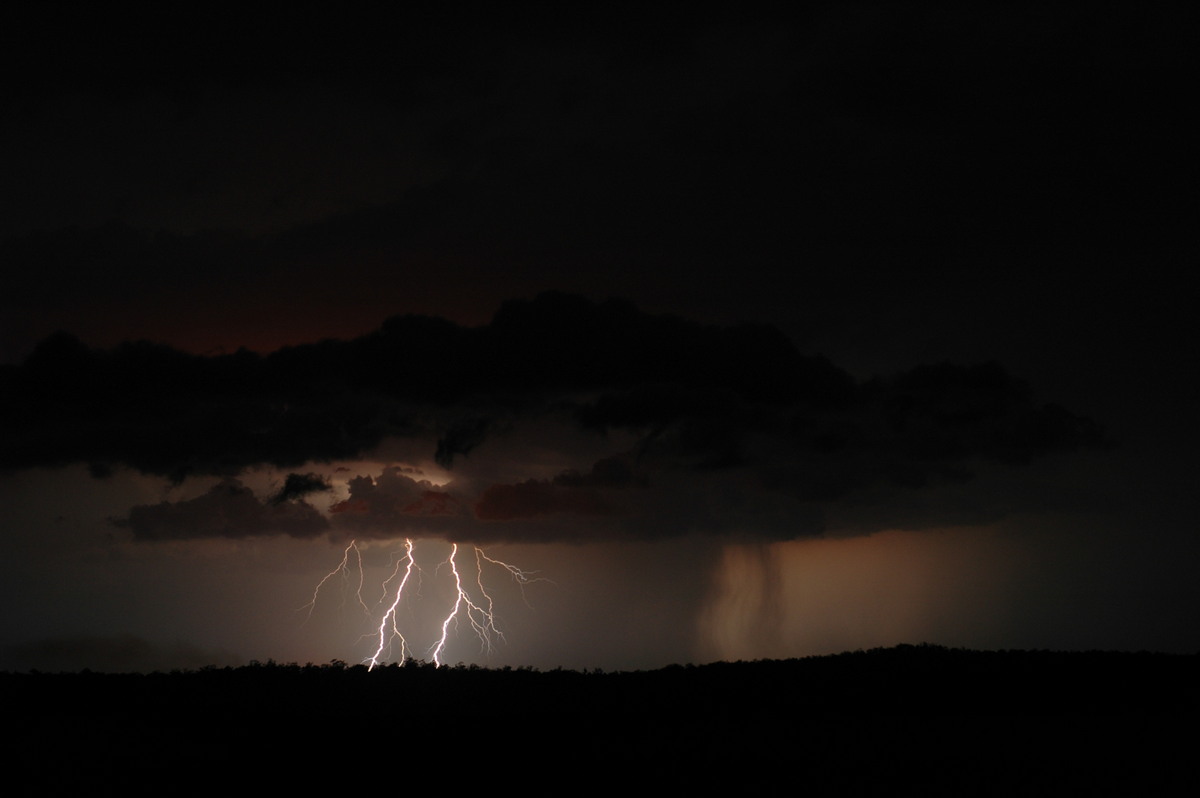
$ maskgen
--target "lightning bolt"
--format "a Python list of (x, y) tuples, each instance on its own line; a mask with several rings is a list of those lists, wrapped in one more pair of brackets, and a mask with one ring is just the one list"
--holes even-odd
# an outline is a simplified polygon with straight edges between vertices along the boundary
[[(486, 587), (484, 579), (485, 561), (506, 570), (519, 587), (525, 604), (530, 607), (524, 587), (533, 582), (549, 581), (505, 562), (489, 557), (480, 547), (474, 547), (476, 572), (474, 582), (479, 599), (474, 598), (465, 585), (459, 562), (459, 546), (454, 543), (448, 556), (438, 567), (448, 566), (453, 579), (455, 595), (453, 605), (442, 620), (440, 637), (427, 651), (436, 667), (441, 667), (443, 655), (452, 632), (465, 620), (480, 642), (480, 651), (490, 654), (494, 645), (505, 638), (496, 623), (494, 599)], [(401, 603), (414, 570), (421, 572), (414, 555), (414, 545), (411, 539), (405, 539), (404, 555), (397, 559), (391, 574), (384, 580), (379, 605), (388, 604), (372, 637), (376, 639), (375, 653), (363, 661), (371, 671), (378, 666), (398, 641), (401, 660), (406, 659), (411, 648), (402, 631), (398, 616)], [(361, 596), (364, 578), (362, 554), (354, 540), (344, 550), (341, 563), (321, 579), (314, 590), (311, 601), (300, 609), (308, 609), (310, 618), (324, 584), (340, 575), (348, 584), (353, 570), (358, 570), (357, 601), (367, 614), (372, 614)], [(396, 585), (393, 593), (388, 586), (392, 584)]]
[(352, 540), (345, 550), (341, 563), (323, 578), (319, 582), (315, 588), (311, 599), (309, 603), (299, 608), (301, 610), (308, 609), (306, 620), (310, 619), (318, 598), (321, 588), (331, 579), (341, 574), (343, 579), (344, 588), (350, 577), (350, 554), (353, 550), (357, 560), (357, 568), (359, 579), (356, 591), (357, 601), (367, 615), (371, 611), (362, 598), (362, 589), (364, 581), (364, 576), (361, 553), (357, 546), (356, 541)]
[(455, 581), (456, 599), (452, 609), (443, 622), (441, 639), (432, 647), (432, 658), (436, 666), (442, 665), (440, 657), (448, 639), (450, 624), (454, 623), (457, 628), (459, 614), (465, 606), (465, 615), (473, 630), (481, 641), (481, 651), (491, 652), (493, 639), (503, 639), (503, 635), (495, 625), (491, 598), (483, 588), (481, 571), (477, 579), (477, 583), (488, 604), (487, 610), (475, 603), (464, 588), (456, 559), (458, 545), (453, 543), (451, 552), (445, 563), (450, 566)]
[[(506, 569), (518, 585), (523, 599), (527, 606), (531, 606), (525, 594), (524, 586), (536, 582), (550, 582), (545, 577), (534, 577), (535, 571), (525, 571), (513, 565), (491, 558), (482, 549), (475, 547), (480, 578), (482, 580), (482, 566), (481, 559)], [(479, 586), (482, 592), (484, 590), (481, 580)]]
[[(403, 560), (398, 560), (391, 576), (384, 583), (385, 597), (387, 584), (393, 580), (399, 572), (402, 562), (406, 564), (404, 575), (396, 589), (395, 598), (382, 618), (378, 631), (378, 636), (379, 643), (375, 653), (369, 660), (368, 670), (373, 670), (379, 662), (385, 646), (394, 639), (398, 639), (400, 643), (400, 660), (406, 659), (407, 643), (397, 624), (396, 611), (403, 595), (404, 589), (410, 577), (415, 564), (413, 556), (413, 545), (411, 539), (405, 539), (405, 556)], [(391, 629), (389, 634), (389, 620)]]

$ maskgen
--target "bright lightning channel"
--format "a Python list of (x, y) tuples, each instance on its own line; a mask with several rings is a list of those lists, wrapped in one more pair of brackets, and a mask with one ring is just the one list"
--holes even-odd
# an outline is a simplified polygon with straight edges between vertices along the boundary
[(450, 555), (445, 563), (449, 565), (454, 577), (457, 595), (453, 608), (443, 621), (441, 639), (432, 647), (432, 659), (438, 668), (442, 664), (440, 658), (448, 637), (450, 626), (452, 622), (457, 626), (460, 610), (465, 606), (465, 615), (471, 626), (480, 640), (482, 649), (490, 654), (493, 638), (504, 638), (495, 626), (491, 599), (483, 588), (481, 572), (476, 581), (488, 603), (488, 610), (474, 603), (462, 585), (462, 580), (456, 563), (457, 544), (453, 544)]
[[(414, 568), (413, 545), (410, 539), (405, 539), (405, 559), (397, 561), (395, 569), (384, 585), (386, 597), (386, 586), (399, 572), (401, 562), (406, 562), (405, 572), (396, 590), (395, 598), (382, 618), (379, 628), (379, 644), (375, 653), (369, 660), (368, 670), (372, 670), (379, 662), (384, 649), (392, 639), (398, 639), (400, 643), (400, 660), (406, 659), (407, 643), (397, 624), (396, 611), (402, 597), (404, 589)], [(390, 620), (390, 635), (388, 630)]]
[[(528, 572), (507, 563), (488, 557), (481, 548), (475, 548), (479, 578), (482, 579), (482, 564), (479, 559), (485, 560), (506, 569), (517, 583), (520, 589), (522, 597), (528, 607), (529, 605), (524, 589), (526, 585), (534, 582), (549, 581), (543, 578), (533, 576), (534, 572)], [(481, 592), (487, 595), (480, 580), (479, 585)], [(489, 605), (492, 600), (488, 596)]]
[(306, 620), (310, 619), (318, 598), (321, 588), (331, 579), (340, 574), (343, 580), (344, 587), (350, 576), (350, 554), (353, 550), (357, 560), (358, 582), (356, 593), (357, 601), (367, 615), (371, 611), (362, 598), (362, 589), (364, 581), (364, 576), (361, 553), (357, 546), (356, 541), (352, 540), (345, 550), (341, 563), (321, 580), (315, 587), (311, 601), (299, 609), (308, 609)]
[[(458, 544), (452, 544), (451, 552), (442, 565), (448, 565), (453, 576), (456, 594), (454, 603), (442, 622), (440, 638), (428, 649), (436, 667), (441, 667), (443, 654), (452, 628), (457, 629), (461, 619), (465, 618), (480, 641), (482, 651), (490, 654), (494, 643), (505, 638), (495, 622), (494, 600), (483, 582), (484, 561), (505, 569), (517, 584), (527, 605), (524, 587), (533, 582), (548, 581), (512, 565), (488, 556), (480, 547), (474, 547), (476, 566), (475, 584), (482, 599), (481, 603), (473, 599), (464, 585), (458, 562)], [(400, 628), (398, 611), (414, 569), (420, 572), (413, 555), (414, 545), (411, 539), (405, 539), (405, 555), (398, 559), (392, 573), (384, 582), (380, 605), (392, 594), (392, 599), (381, 619), (376, 633), (377, 643), (375, 653), (364, 661), (372, 671), (383, 660), (385, 649), (391, 654), (391, 647), (398, 640), (401, 660), (407, 657), (410, 647)], [(322, 587), (330, 580), (340, 574), (344, 581), (348, 581), (352, 570), (350, 552), (354, 552), (359, 578), (356, 594), (359, 603), (369, 615), (370, 611), (362, 598), (363, 574), (362, 554), (353, 539), (344, 551), (341, 563), (321, 580), (314, 590), (312, 600), (300, 609), (308, 609), (310, 618)], [(387, 586), (396, 581), (400, 577), (393, 595)]]

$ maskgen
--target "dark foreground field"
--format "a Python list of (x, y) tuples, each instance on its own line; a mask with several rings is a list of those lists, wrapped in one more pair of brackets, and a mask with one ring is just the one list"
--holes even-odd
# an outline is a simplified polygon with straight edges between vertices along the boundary
[(1080, 794), (1099, 788), (1127, 794), (1192, 794), (1197, 784), (1198, 657), (1140, 653), (975, 652), (927, 646), (901, 647), (798, 660), (727, 663), (627, 673), (436, 668), (418, 663), (380, 668), (267, 664), (166, 674), (0, 674), (8, 741), (4, 742), (5, 795), (114, 794), (218, 795), (256, 791), (388, 796), (413, 792), (568, 795), (714, 788), (739, 794), (936, 794), (981, 795)]

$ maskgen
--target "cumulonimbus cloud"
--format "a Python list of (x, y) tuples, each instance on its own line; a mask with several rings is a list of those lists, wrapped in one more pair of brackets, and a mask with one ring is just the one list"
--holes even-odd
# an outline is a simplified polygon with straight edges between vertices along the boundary
[[(261, 355), (245, 351), (207, 358), (144, 342), (99, 351), (61, 333), (43, 342), (23, 364), (0, 369), (0, 469), (88, 462), (99, 476), (120, 465), (179, 481), (196, 474), (226, 477), (211, 493), (188, 502), (135, 508), (126, 521), (140, 538), (316, 533), (325, 516), (307, 514), (307, 498), (331, 487), (316, 471), (294, 472), (275, 496), (261, 501), (234, 479), (244, 469), (261, 465), (293, 470), (310, 464), (361, 458), (389, 439), (407, 438), (429, 448), (427, 458), (456, 475), (453, 484), (439, 487), (396, 471), (352, 480), (329, 516), (337, 523), (384, 526), (420, 522), (446, 536), (523, 537), (510, 526), (571, 517), (580, 528), (637, 530), (681, 516), (683, 526), (725, 531), (753, 522), (785, 535), (783, 517), (872, 486), (912, 489), (968, 479), (979, 461), (1022, 465), (1048, 453), (1106, 444), (1099, 426), (1060, 407), (1037, 403), (1030, 388), (995, 363), (922, 365), (895, 375), (860, 382), (822, 357), (803, 353), (779, 331), (766, 325), (714, 326), (642, 311), (622, 300), (595, 303), (576, 296), (553, 293), (504, 304), (490, 323), (474, 329), (427, 317), (395, 317), (371, 334), (347, 341), (329, 340)], [(550, 443), (558, 472), (513, 458), (502, 473), (473, 473), (472, 460), (549, 418), (595, 440), (634, 441), (599, 457), (572, 449), (572, 442)], [(711, 507), (705, 514), (686, 509), (688, 503)]]

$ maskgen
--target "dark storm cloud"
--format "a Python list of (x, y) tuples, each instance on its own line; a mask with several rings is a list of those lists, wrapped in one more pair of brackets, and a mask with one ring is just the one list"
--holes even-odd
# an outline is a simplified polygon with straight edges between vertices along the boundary
[(978, 456), (1018, 460), (1052, 449), (1095, 443), (1100, 431), (1060, 409), (1038, 406), (1025, 386), (996, 365), (965, 367), (943, 364), (861, 384), (821, 357), (805, 355), (774, 328), (759, 325), (707, 326), (675, 317), (648, 314), (621, 300), (595, 303), (570, 295), (544, 294), (533, 300), (507, 302), (486, 327), (466, 328), (441, 320), (409, 316), (389, 320), (378, 332), (348, 341), (328, 340), (260, 356), (246, 351), (204, 358), (142, 341), (98, 351), (64, 333), (43, 341), (23, 364), (0, 371), (3, 389), (4, 468), (56, 465), (77, 461), (124, 464), (148, 473), (180, 478), (189, 474), (227, 474), (258, 463), (282, 467), (364, 454), (389, 435), (438, 435), (436, 456), (447, 464), (483, 445), (495, 420), (548, 415), (572, 416), (589, 430), (627, 429), (642, 433), (644, 451), (665, 454), (704, 468), (735, 464), (747, 456), (745, 440), (756, 432), (781, 437), (798, 450), (876, 449), (894, 451), (917, 462)]
[(406, 525), (440, 523), (444, 524), (469, 516), (469, 509), (461, 497), (439, 488), (427, 480), (409, 476), (404, 469), (395, 466), (386, 468), (376, 477), (358, 475), (348, 481), (349, 498), (333, 505), (330, 510), (339, 524), (358, 529), (371, 527), (403, 531)]
[(488, 419), (464, 419), (453, 424), (438, 441), (434, 459), (441, 466), (448, 469), (452, 467), (455, 456), (467, 454), (485, 440), (487, 434), (489, 423)]
[(108, 351), (90, 349), (72, 335), (60, 334), (43, 341), (21, 366), (7, 366), (0, 375), (4, 388), (3, 453), (1, 467), (48, 466), (80, 461), (124, 465), (177, 480), (193, 474), (232, 474), (256, 462), (289, 468), (314, 460), (356, 456), (389, 433), (404, 432), (404, 425), (389, 414), (390, 404), (367, 390), (358, 390), (346, 373), (326, 377), (320, 372), (345, 344), (309, 347), (302, 353), (280, 352), (267, 359), (246, 351), (215, 357), (196, 356), (146, 342), (124, 344)]
[[(146, 342), (128, 343), (107, 351), (92, 349), (66, 333), (44, 340), (22, 364), (0, 370), (5, 416), (0, 426), (5, 444), (0, 466), (10, 468), (83, 462), (124, 465), (177, 479), (193, 474), (229, 474), (256, 463), (292, 468), (309, 461), (353, 458), (373, 448), (388, 435), (438, 434), (437, 458), (446, 464), (479, 446), (496, 417), (567, 410), (569, 394), (662, 383), (671, 391), (704, 390), (725, 381), (748, 400), (768, 398), (826, 402), (829, 394), (850, 391), (851, 380), (820, 359), (802, 356), (779, 335), (769, 335), (769, 347), (752, 328), (721, 330), (669, 317), (650, 316), (623, 302), (594, 304), (577, 297), (549, 294), (535, 300), (507, 303), (488, 326), (470, 330), (439, 319), (400, 317), (388, 321), (378, 332), (349, 341), (328, 341), (284, 349), (263, 357), (247, 351), (204, 358)], [(660, 424), (690, 410), (665, 406), (618, 418), (623, 424), (647, 420)], [(614, 420), (584, 406), (587, 423), (600, 426)]]
[[(57, 14), (28, 30), (30, 54), (8, 53), (25, 99), (5, 107), (0, 169), (14, 188), (0, 197), (0, 259), (6, 266), (0, 358), (16, 359), (58, 325), (159, 338), (191, 344), (178, 330), (179, 314), (205, 333), (199, 350), (256, 342), (214, 331), (252, 326), (266, 306), (283, 316), (337, 314), (361, 318), (363, 305), (391, 296), (445, 314), (472, 293), (480, 321), (496, 296), (558, 286), (599, 295), (626, 284), (660, 307), (679, 301), (731, 319), (751, 293), (799, 326), (928, 325), (905, 308), (1006, 301), (1047, 315), (1082, 291), (1101, 301), (1072, 302), (1065, 312), (1128, 301), (1121, 263), (1112, 244), (1190, 240), (1190, 217), (1167, 188), (1194, 183), (1191, 128), (1181, 79), (1196, 56), (1175, 9), (1121, 9), (1083, 15), (1071, 4), (941, 6), (899, 3), (809, 5), (769, 19), (730, 11), (627, 25), (616, 19), (494, 17), (470, 22), (438, 13), (370, 31), (330, 19), (293, 37), (263, 36), (214, 16), (175, 26), (168, 37), (100, 36), (88, 24), (73, 43)], [(1139, 257), (1144, 269), (1171, 268), (1169, 259)], [(305, 337), (279, 333), (272, 346)], [(46, 54), (78, 52), (78, 62)]]
[(328, 521), (311, 505), (303, 501), (260, 501), (250, 489), (234, 478), (225, 478), (203, 495), (189, 500), (137, 506), (131, 509), (128, 518), (117, 520), (118, 525), (129, 529), (136, 540), (146, 541), (215, 538), (241, 538), (259, 535), (282, 534), (300, 538), (314, 537), (328, 531)]
[(598, 491), (576, 488), (564, 489), (555, 483), (530, 479), (516, 484), (497, 484), (489, 486), (480, 497), (474, 508), (475, 515), (482, 521), (504, 521), (523, 520), (545, 516), (573, 515), (590, 516), (603, 516), (612, 514), (614, 510)]
[[(522, 538), (535, 533), (502, 527), (531, 519), (593, 519), (591, 534), (666, 534), (674, 519), (686, 527), (725, 532), (753, 524), (769, 537), (797, 534), (787, 520), (871, 486), (913, 489), (969, 479), (977, 462), (1023, 464), (1047, 453), (1103, 444), (1100, 427), (1059, 407), (1038, 404), (1029, 388), (996, 364), (923, 366), (889, 377), (859, 382), (821, 357), (804, 354), (775, 328), (759, 325), (713, 326), (641, 311), (627, 301), (594, 302), (554, 293), (505, 304), (489, 325), (469, 329), (438, 319), (398, 316), (362, 338), (290, 347), (262, 357), (245, 351), (206, 358), (143, 342), (95, 351), (67, 334), (45, 340), (23, 364), (3, 369), (3, 466), (8, 469), (86, 461), (98, 475), (119, 464), (177, 480), (206, 473), (228, 477), (208, 493), (191, 501), (134, 508), (126, 523), (142, 539), (283, 533), (303, 536), (323, 532), (324, 518), (300, 498), (330, 488), (323, 476), (293, 472), (275, 496), (262, 501), (233, 477), (246, 467), (268, 465), (282, 468), (367, 455), (387, 438), (406, 437), (423, 444), (431, 457), (461, 476), (444, 489), (397, 469), (350, 480), (350, 497), (335, 508), (336, 523), (395, 534), (399, 524), (455, 537)], [(561, 461), (578, 463), (549, 477), (530, 472), (518, 457), (490, 475), (470, 470), (478, 452), (505, 452), (527, 427), (546, 420), (586, 433), (598, 446), (618, 435), (627, 447), (584, 461), (567, 442), (546, 444)], [(537, 538), (572, 534), (547, 528)]]
[(481, 486), (469, 480), (441, 487), (405, 473), (398, 467), (387, 467), (378, 476), (360, 475), (348, 480), (349, 498), (330, 506), (332, 528), (359, 537), (439, 536), (456, 542), (485, 542), (582, 541), (637, 536), (627, 527), (640, 508), (619, 500), (619, 492), (607, 491), (572, 470), (550, 480), (529, 479), (515, 484), (493, 483)]
[(332, 487), (328, 479), (320, 475), (312, 473), (303, 474), (289, 473), (279, 492), (272, 497), (271, 502), (277, 505), (289, 500), (299, 499), (313, 493), (331, 491)]

